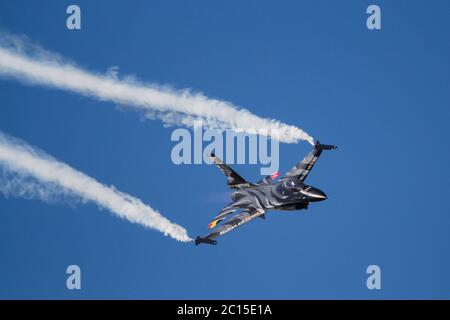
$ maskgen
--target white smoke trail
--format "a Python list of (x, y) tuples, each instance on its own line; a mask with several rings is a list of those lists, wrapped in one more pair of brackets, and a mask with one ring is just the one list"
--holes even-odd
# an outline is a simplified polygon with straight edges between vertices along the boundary
[(0, 166), (3, 172), (0, 183), (0, 191), (7, 196), (11, 195), (29, 198), (38, 198), (45, 201), (66, 196), (72, 198), (76, 198), (86, 202), (90, 201), (133, 223), (138, 223), (146, 227), (157, 230), (179, 241), (187, 242), (191, 240), (185, 229), (178, 225), (173, 223), (156, 211), (143, 203), (138, 199), (117, 190), (111, 186), (105, 186), (94, 179), (80, 172), (34, 148), (20, 141), (7, 136), (0, 132)]
[(7, 35), (3, 31), (0, 35), (0, 74), (9, 77), (28, 83), (61, 89), (74, 92), (101, 100), (114, 102), (124, 106), (130, 106), (143, 111), (149, 118), (156, 117), (160, 119), (168, 125), (181, 125), (192, 127), (195, 120), (201, 120), (206, 127), (222, 130), (227, 129), (253, 134), (257, 133), (269, 136), (282, 142), (293, 143), (303, 139), (314, 145), (314, 139), (300, 128), (271, 119), (265, 119), (239, 108), (228, 102), (209, 98), (200, 93), (194, 93), (187, 90), (176, 90), (151, 84), (143, 84), (129, 78), (117, 79), (117, 69), (104, 75), (96, 74), (81, 68), (52, 53), (31, 46), (29, 41), (24, 41), (16, 36)]

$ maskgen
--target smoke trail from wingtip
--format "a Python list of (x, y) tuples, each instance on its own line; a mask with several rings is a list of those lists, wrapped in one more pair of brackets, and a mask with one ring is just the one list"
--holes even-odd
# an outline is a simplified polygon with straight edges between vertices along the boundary
[(277, 120), (262, 118), (244, 109), (239, 108), (228, 102), (209, 98), (201, 93), (194, 93), (188, 90), (176, 90), (151, 84), (143, 84), (131, 79), (118, 79), (115, 71), (104, 75), (94, 73), (81, 68), (53, 54), (31, 45), (29, 41), (24, 41), (18, 37), (9, 35), (2, 32), (0, 36), (0, 74), (9, 77), (28, 83), (66, 90), (105, 101), (111, 101), (126, 107), (133, 107), (142, 111), (149, 117), (156, 117), (162, 120), (166, 125), (181, 125), (193, 128), (194, 121), (201, 120), (206, 127), (222, 130), (229, 129), (245, 133), (266, 135), (285, 143), (295, 143), (301, 140), (314, 144), (313, 138), (300, 128), (282, 123)]
[(4, 194), (29, 198), (36, 198), (47, 201), (54, 197), (66, 196), (75, 198), (85, 202), (92, 202), (133, 223), (137, 223), (149, 228), (157, 230), (179, 241), (187, 242), (192, 240), (183, 227), (173, 223), (159, 213), (136, 198), (121, 192), (110, 186), (105, 186), (94, 179), (82, 173), (36, 149), (20, 141), (10, 137), (0, 132), (0, 168), (4, 174), (0, 176), (0, 192)]

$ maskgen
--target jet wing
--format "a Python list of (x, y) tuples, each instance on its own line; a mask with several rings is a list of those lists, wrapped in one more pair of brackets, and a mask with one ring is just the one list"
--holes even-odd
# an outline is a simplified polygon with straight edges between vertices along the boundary
[(213, 154), (211, 154), (211, 157), (214, 163), (224, 174), (227, 178), (227, 185), (231, 188), (237, 188), (246, 187), (250, 186), (250, 183), (248, 182), (222, 161), (222, 160)]
[(223, 208), (218, 215), (214, 217), (212, 221), (208, 224), (208, 228), (212, 229), (216, 227), (217, 224), (226, 219), (229, 215), (233, 213), (240, 208), (237, 207), (229, 206), (224, 208)]
[(323, 150), (329, 150), (338, 148), (334, 145), (324, 145), (317, 141), (313, 149), (302, 161), (295, 165), (292, 169), (288, 171), (282, 179), (286, 178), (290, 178), (297, 179), (303, 182), (306, 178), (314, 166), (317, 161)]
[(264, 210), (260, 208), (256, 209), (253, 208), (246, 211), (243, 211), (238, 214), (234, 216), (208, 235), (204, 237), (196, 237), (195, 244), (197, 245), (201, 243), (214, 244), (218, 244), (214, 239), (234, 229), (239, 226), (252, 220), (257, 217), (261, 217), (265, 214)]

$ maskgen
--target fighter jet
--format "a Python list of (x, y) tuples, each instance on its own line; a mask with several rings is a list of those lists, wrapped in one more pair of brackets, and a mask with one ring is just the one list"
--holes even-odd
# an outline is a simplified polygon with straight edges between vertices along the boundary
[(302, 161), (297, 164), (281, 178), (277, 180), (279, 172), (266, 177), (257, 183), (248, 182), (216, 156), (211, 153), (211, 158), (218, 167), (225, 175), (227, 179), (227, 185), (234, 190), (231, 195), (232, 203), (225, 207), (220, 212), (208, 225), (209, 229), (214, 229), (211, 233), (204, 237), (198, 237), (194, 240), (196, 245), (202, 243), (216, 245), (217, 241), (214, 239), (257, 217), (265, 219), (265, 215), (268, 210), (296, 210), (307, 209), (310, 203), (326, 200), (327, 198), (326, 194), (317, 188), (308, 185), (303, 182), (305, 180), (317, 161), (323, 150), (329, 150), (338, 148), (334, 145), (324, 145), (317, 141), (313, 149)]

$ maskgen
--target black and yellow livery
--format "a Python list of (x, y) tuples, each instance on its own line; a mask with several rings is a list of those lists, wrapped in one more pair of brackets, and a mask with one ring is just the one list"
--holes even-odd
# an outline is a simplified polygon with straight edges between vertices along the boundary
[(300, 162), (296, 165), (277, 181), (275, 181), (277, 174), (265, 178), (257, 183), (250, 183), (244, 179), (220, 159), (213, 154), (211, 156), (214, 162), (225, 175), (227, 178), (227, 183), (230, 188), (236, 189), (231, 195), (232, 203), (225, 207), (220, 212), (211, 222), (208, 226), (211, 229), (217, 228), (205, 237), (196, 237), (195, 244), (203, 243), (217, 245), (216, 238), (257, 217), (265, 219), (265, 213), (269, 210), (296, 210), (307, 209), (310, 203), (320, 201), (327, 199), (325, 193), (318, 189), (305, 184), (304, 181), (316, 163), (323, 150), (330, 150), (338, 148), (334, 145), (323, 145), (318, 140), (312, 151)]

